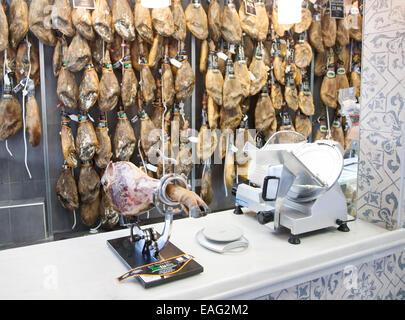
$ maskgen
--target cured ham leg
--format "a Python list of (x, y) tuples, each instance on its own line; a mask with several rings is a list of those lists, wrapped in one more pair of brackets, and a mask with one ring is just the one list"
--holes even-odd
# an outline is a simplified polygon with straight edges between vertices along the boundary
[(111, 160), (112, 154), (111, 149), (111, 140), (109, 136), (107, 122), (105, 113), (101, 113), (99, 122), (96, 129), (96, 133), (98, 142), (98, 146), (96, 150), (96, 153), (94, 157), (95, 163), (97, 167), (102, 169), (106, 168), (108, 164)]
[(10, 43), (13, 48), (16, 49), (19, 43), (23, 40), (29, 29), (28, 20), (28, 6), (26, 0), (12, 0), (10, 6), (9, 12), (10, 18), (9, 33), (10, 39)]
[(208, 20), (207, 15), (202, 5), (200, 0), (195, 0), (191, 3), (189, 3), (185, 11), (186, 24), (191, 33), (197, 38), (201, 40), (207, 39), (209, 31), (208, 28)]
[(62, 207), (66, 209), (71, 211), (75, 210), (79, 208), (79, 199), (77, 187), (76, 182), (74, 178), (72, 173), (72, 169), (66, 164), (64, 164), (61, 172), (56, 184), (56, 192), (57, 198)]
[(76, 147), (74, 138), (70, 124), (70, 119), (64, 110), (64, 107), (62, 107), (61, 133), (61, 142), (62, 152), (66, 163), (69, 167), (76, 168), (78, 164)]
[[(159, 180), (151, 178), (143, 171), (130, 162), (117, 162), (115, 163), (110, 163), (105, 172), (101, 180), (103, 186), (106, 194), (115, 208), (125, 216), (135, 216), (144, 212), (153, 206), (153, 195), (158, 190)], [(206, 204), (198, 195), (193, 192), (176, 185), (169, 184), (166, 190), (167, 196), (180, 203), (185, 211), (195, 217), (206, 215), (208, 208)]]

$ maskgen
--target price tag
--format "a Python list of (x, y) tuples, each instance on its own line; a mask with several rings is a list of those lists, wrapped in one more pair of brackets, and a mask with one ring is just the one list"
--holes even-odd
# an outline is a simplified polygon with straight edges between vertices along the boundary
[(227, 55), (222, 52), (217, 52), (217, 56), (221, 59), (226, 61), (228, 57), (227, 56)]
[(256, 16), (256, 11), (255, 2), (257, 1), (253, 0), (244, 0), (245, 4), (245, 12), (247, 15), (251, 15)]
[(91, 9), (95, 9), (95, 0), (73, 0), (73, 8), (80, 8)]
[(181, 62), (180, 62), (177, 60), (173, 58), (170, 58), (170, 63), (176, 67), (179, 68), (182, 66)]
[(256, 78), (252, 72), (250, 71), (249, 70), (249, 74), (251, 81), (257, 80), (256, 79)]
[(147, 163), (146, 166), (147, 169), (153, 172), (157, 172), (157, 167), (151, 164)]
[(71, 115), (68, 115), (71, 120), (77, 122), (79, 122), (78, 116), (74, 114), (69, 114)]
[(330, 14), (331, 18), (342, 19), (345, 17), (344, 1), (342, 0), (330, 0)]
[(232, 143), (231, 147), (231, 151), (235, 153), (238, 151), (238, 148), (234, 145)]
[(229, 48), (229, 51), (233, 54), (235, 54), (235, 45), (233, 44), (231, 44)]
[(198, 137), (189, 137), (188, 140), (192, 143), (198, 143), (199, 141)]

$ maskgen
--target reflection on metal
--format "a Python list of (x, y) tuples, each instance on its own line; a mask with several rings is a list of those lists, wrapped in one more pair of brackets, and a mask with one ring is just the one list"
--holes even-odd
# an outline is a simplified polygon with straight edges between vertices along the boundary
[(42, 42), (38, 40), (39, 44), (39, 50), (40, 80), (41, 94), (42, 126), (42, 137), (43, 141), (44, 163), (45, 178), (46, 192), (46, 206), (47, 234), (47, 238), (53, 239), (52, 209), (51, 186), (49, 165), (48, 136), (47, 109), (46, 96), (46, 84), (45, 67), (44, 50), (44, 46)]

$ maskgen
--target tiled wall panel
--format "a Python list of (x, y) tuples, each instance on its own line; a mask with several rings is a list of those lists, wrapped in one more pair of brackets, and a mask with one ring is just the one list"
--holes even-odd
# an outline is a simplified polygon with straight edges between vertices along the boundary
[(399, 200), (401, 175), (401, 159), (403, 151), (403, 127), (405, 116), (404, 104), (405, 100), (405, 49), (404, 45), (405, 37), (405, 0), (365, 0), (363, 39), (362, 76), (360, 134), (360, 155), (357, 208), (359, 217), (388, 229), (392, 230), (400, 226), (398, 221), (400, 208)]

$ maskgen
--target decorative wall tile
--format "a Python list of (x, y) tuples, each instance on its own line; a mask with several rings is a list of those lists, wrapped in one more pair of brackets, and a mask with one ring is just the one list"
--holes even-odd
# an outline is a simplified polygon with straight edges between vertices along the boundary
[(405, 119), (405, 50), (403, 44), (405, 40), (405, 0), (367, 0), (365, 4), (365, 10), (363, 36), (363, 45), (360, 132), (361, 141), (360, 145), (357, 211), (359, 217), (366, 220), (380, 225), (390, 230), (400, 227), (403, 223), (398, 222), (400, 193), (402, 145)]
[(389, 255), (385, 257), (357, 265), (348, 265), (342, 270), (338, 272), (293, 286), (258, 298), (268, 300), (339, 300), (405, 300), (405, 251)]

